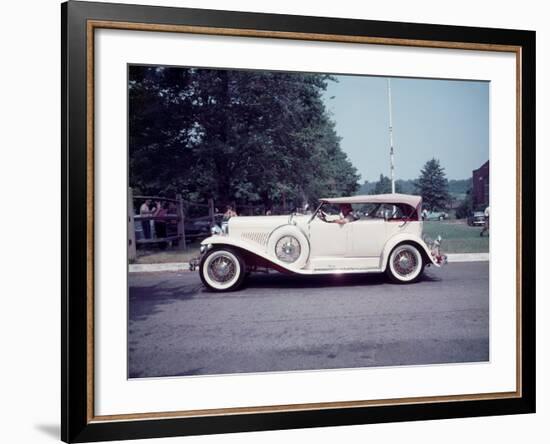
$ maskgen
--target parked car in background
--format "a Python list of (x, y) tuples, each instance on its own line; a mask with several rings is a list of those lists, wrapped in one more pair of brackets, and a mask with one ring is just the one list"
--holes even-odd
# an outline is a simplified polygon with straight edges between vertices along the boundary
[[(211, 235), (212, 222), (212, 218), (209, 216), (201, 216), (203, 217), (191, 218), (185, 220), (185, 236), (187, 242), (192, 242), (196, 240), (201, 240)], [(214, 216), (215, 225), (221, 225), (223, 217), (223, 213), (216, 213)]]
[(424, 215), (424, 220), (429, 221), (433, 221), (437, 220), (442, 221), (446, 219), (449, 217), (448, 213), (441, 211), (429, 211)]
[(469, 226), (484, 226), (485, 224), (485, 215), (483, 211), (475, 211), (477, 212), (473, 212), (470, 216), (468, 216), (467, 222)]
[(279, 216), (237, 216), (230, 219), (226, 228), (217, 227), (212, 230), (213, 235), (201, 241), (201, 257), (192, 262), (191, 268), (198, 266), (201, 280), (206, 287), (215, 291), (226, 291), (238, 289), (250, 271), (266, 271), (270, 269), (298, 275), (362, 273), (378, 273), (385, 272), (394, 283), (412, 283), (419, 279), (425, 267), (432, 265), (438, 267), (446, 263), (446, 257), (441, 252), (441, 238), (426, 242), (423, 238), (420, 210), (422, 197), (402, 194), (382, 194), (322, 199), (314, 214), (306, 215), (295, 214)]

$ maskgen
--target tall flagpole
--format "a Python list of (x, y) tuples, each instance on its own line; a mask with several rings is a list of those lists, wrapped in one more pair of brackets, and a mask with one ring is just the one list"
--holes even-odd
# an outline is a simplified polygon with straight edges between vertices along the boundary
[(395, 188), (394, 165), (394, 158), (393, 135), (392, 110), (391, 87), (391, 81), (388, 77), (387, 82), (388, 92), (389, 114), (389, 125), (390, 147), (390, 171), (391, 187), (392, 193), (395, 193)]

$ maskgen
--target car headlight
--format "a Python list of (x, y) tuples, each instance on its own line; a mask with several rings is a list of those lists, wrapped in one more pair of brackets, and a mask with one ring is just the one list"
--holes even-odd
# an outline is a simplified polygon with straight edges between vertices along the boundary
[(200, 254), (204, 254), (205, 250), (206, 252), (207, 246), (208, 245), (203, 244), (201, 244), (200, 247)]
[(211, 234), (213, 235), (217, 235), (222, 234), (222, 229), (217, 225), (213, 225), (211, 228)]
[(424, 235), (423, 238), (423, 240), (427, 246), (431, 248), (433, 246), (434, 242), (434, 240), (428, 236), (426, 235)]

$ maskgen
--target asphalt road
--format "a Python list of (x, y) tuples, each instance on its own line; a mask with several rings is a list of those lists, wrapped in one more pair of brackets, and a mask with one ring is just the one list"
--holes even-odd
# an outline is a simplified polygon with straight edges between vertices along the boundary
[(411, 285), (393, 285), (380, 275), (309, 277), (284, 276), (276, 273), (251, 275), (244, 289), (231, 293), (213, 293), (204, 289), (197, 272), (131, 273), (129, 277), (129, 374), (130, 378), (341, 368), (487, 361), (489, 357), (489, 262), (472, 262), (450, 264), (442, 269), (428, 269), (422, 281)]

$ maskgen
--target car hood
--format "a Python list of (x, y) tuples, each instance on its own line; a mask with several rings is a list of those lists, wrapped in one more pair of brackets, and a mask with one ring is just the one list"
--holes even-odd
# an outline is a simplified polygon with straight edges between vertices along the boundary
[(290, 215), (279, 215), (275, 216), (240, 216), (232, 217), (229, 221), (229, 230), (235, 229), (246, 228), (271, 229), (288, 224), (292, 220), (293, 223), (301, 224), (307, 222), (311, 216), (305, 215), (295, 215), (291, 217)]

